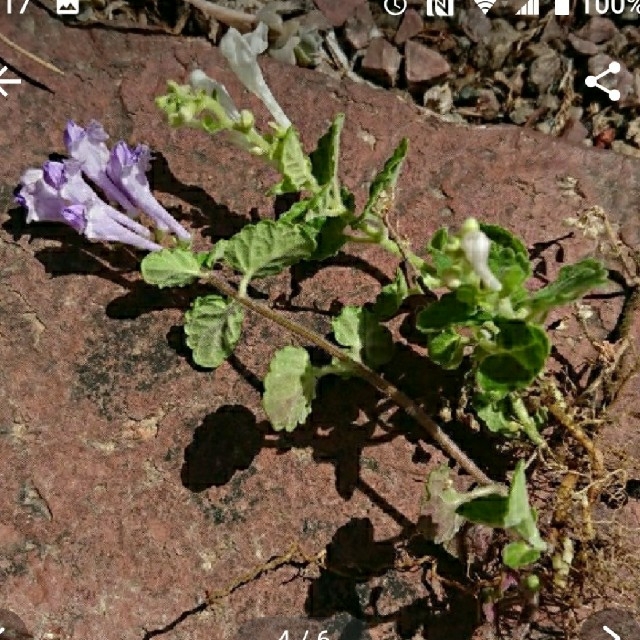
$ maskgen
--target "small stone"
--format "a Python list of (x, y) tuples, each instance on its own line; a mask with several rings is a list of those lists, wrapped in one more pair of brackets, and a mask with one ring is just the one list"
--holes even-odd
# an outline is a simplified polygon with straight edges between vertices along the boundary
[(532, 62), (529, 73), (529, 82), (541, 93), (545, 93), (550, 86), (560, 78), (562, 71), (562, 61), (558, 53), (554, 50), (549, 48)]
[(370, 8), (369, 3), (356, 7), (354, 15), (349, 18), (345, 25), (345, 37), (350, 46), (357, 51), (364, 49), (368, 46), (373, 37), (378, 37), (382, 34), (378, 30)]
[(406, 61), (406, 78), (409, 85), (418, 85), (445, 75), (450, 72), (450, 67), (446, 59), (437, 52), (419, 43), (408, 41), (405, 49)]
[(423, 103), (425, 107), (433, 111), (442, 115), (450, 112), (453, 106), (453, 99), (451, 87), (447, 84), (432, 87), (425, 92), (423, 98)]
[(640, 117), (631, 121), (628, 126), (626, 136), (627, 140), (629, 140), (640, 146)]
[(462, 10), (460, 17), (460, 26), (465, 34), (472, 42), (477, 43), (490, 34), (491, 30), (491, 19), (481, 12), (467, 11)]
[(611, 149), (615, 152), (634, 157), (640, 158), (640, 148), (627, 144), (619, 140), (616, 140), (611, 143)]
[(566, 29), (561, 26), (557, 21), (555, 17), (552, 17), (547, 23), (543, 31), (541, 38), (541, 42), (549, 44), (556, 43), (563, 44), (566, 37)]
[(380, 37), (372, 40), (368, 48), (362, 61), (362, 71), (364, 75), (387, 86), (395, 86), (396, 80), (402, 57), (395, 47), (389, 43), (386, 39)]
[(367, 47), (371, 39), (371, 27), (365, 25), (362, 21), (354, 17), (352, 17), (347, 20), (345, 27), (345, 38), (350, 47), (356, 51), (358, 51)]
[(611, 40), (616, 34), (618, 30), (613, 22), (609, 19), (598, 16), (594, 16), (589, 20), (585, 26), (576, 33), (578, 37), (591, 42), (595, 44), (599, 44)]
[(314, 0), (316, 6), (324, 15), (333, 27), (340, 27), (344, 25), (348, 18), (353, 16), (359, 6), (365, 4), (366, 0)]
[(500, 104), (494, 92), (489, 89), (481, 89), (478, 93), (476, 108), (483, 119), (488, 121), (495, 120), (500, 113)]
[(587, 129), (580, 120), (570, 119), (566, 124), (562, 131), (561, 138), (572, 143), (580, 143), (588, 137), (589, 133)]
[(594, 55), (598, 53), (598, 49), (597, 45), (590, 41), (580, 38), (573, 34), (568, 35), (568, 39), (575, 51), (582, 54), (587, 55)]
[(311, 30), (326, 31), (330, 30), (332, 27), (331, 23), (327, 20), (326, 16), (320, 11), (316, 9), (309, 12), (300, 17), (299, 19), (301, 27)]
[(532, 116), (535, 111), (535, 108), (531, 101), (520, 98), (517, 98), (514, 102), (514, 107), (510, 113), (509, 116), (512, 122), (519, 125), (523, 124)]
[(400, 45), (422, 32), (424, 25), (423, 19), (417, 11), (413, 9), (406, 10), (406, 12), (398, 30), (395, 36), (395, 44)]

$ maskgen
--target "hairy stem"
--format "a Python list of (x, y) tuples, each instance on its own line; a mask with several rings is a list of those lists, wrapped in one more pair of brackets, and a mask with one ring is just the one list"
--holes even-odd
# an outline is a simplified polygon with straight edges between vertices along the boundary
[(353, 359), (342, 350), (315, 332), (289, 319), (265, 305), (240, 294), (225, 281), (210, 273), (203, 278), (223, 294), (235, 300), (250, 310), (273, 322), (306, 341), (320, 348), (333, 357), (345, 363), (358, 375), (399, 406), (418, 423), (448, 456), (454, 460), (481, 485), (495, 484), (476, 464), (441, 428), (434, 420), (430, 417), (408, 396), (394, 385), (365, 365)]

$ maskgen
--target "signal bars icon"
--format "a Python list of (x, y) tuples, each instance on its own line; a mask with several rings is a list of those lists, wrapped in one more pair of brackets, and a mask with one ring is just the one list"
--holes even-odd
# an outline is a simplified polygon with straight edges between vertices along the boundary
[[(516, 15), (523, 16), (539, 16), (540, 4), (539, 0), (529, 0), (517, 11)], [(570, 0), (555, 0), (554, 15), (559, 16), (570, 15)], [(485, 15), (486, 15), (496, 2), (496, 0), (474, 0), (475, 3)], [(640, 0), (637, 1), (640, 5)]]

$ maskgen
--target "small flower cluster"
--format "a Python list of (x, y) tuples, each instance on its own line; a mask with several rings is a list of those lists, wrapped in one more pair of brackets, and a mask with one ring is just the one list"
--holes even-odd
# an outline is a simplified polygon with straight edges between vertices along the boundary
[[(118, 142), (110, 151), (105, 143), (108, 137), (101, 124), (93, 120), (85, 129), (70, 120), (64, 133), (64, 140), (70, 159), (61, 162), (51, 161), (45, 162), (41, 169), (28, 169), (22, 177), (16, 201), (28, 210), (27, 222), (42, 221), (66, 223), (90, 240), (119, 242), (152, 252), (163, 248), (156, 240), (168, 233), (174, 234), (180, 241), (190, 243), (190, 235), (160, 204), (153, 195), (146, 175), (150, 167), (150, 150), (144, 144), (132, 149), (123, 141)], [(143, 212), (156, 226), (156, 236), (153, 240), (151, 231), (135, 219)], [(101, 190), (107, 200), (123, 209), (123, 213), (100, 197), (85, 177)]]
[[(171, 125), (200, 128), (211, 134), (224, 130), (229, 133), (232, 142), (256, 155), (269, 157), (276, 155), (269, 137), (261, 135), (255, 128), (255, 118), (250, 111), (238, 108), (224, 85), (197, 68), (189, 75), (189, 84), (181, 85), (170, 81), (167, 95), (157, 98), (157, 104), (166, 114)], [(220, 42), (220, 51), (227, 60), (231, 69), (244, 86), (261, 100), (273, 118), (273, 128), (277, 135), (283, 136), (293, 125), (273, 95), (265, 80), (258, 62), (258, 56), (268, 49), (268, 26), (261, 21), (254, 31), (243, 35), (234, 28), (230, 28)]]

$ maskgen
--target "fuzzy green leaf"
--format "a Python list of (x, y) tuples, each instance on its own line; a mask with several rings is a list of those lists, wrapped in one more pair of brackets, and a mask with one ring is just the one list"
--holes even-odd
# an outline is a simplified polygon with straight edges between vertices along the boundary
[(509, 492), (508, 501), (508, 507), (506, 516), (504, 526), (515, 531), (532, 547), (538, 551), (545, 551), (547, 547), (546, 543), (541, 538), (537, 525), (535, 512), (530, 506), (527, 491), (526, 483), (525, 466), (523, 461), (519, 461), (516, 467)]
[(438, 544), (446, 543), (454, 537), (464, 522), (465, 518), (459, 514), (465, 504), (483, 499), (496, 500), (507, 500), (502, 496), (503, 488), (480, 487), (467, 492), (459, 492), (454, 488), (451, 469), (445, 464), (439, 466), (429, 474), (425, 488), (425, 499), (421, 510), (422, 514), (428, 516), (429, 526), (428, 537)]
[(491, 244), (488, 263), (491, 271), (501, 283), (503, 288), (502, 295), (509, 294), (520, 289), (526, 280), (531, 276), (532, 270), (527, 249), (521, 240), (504, 228), (497, 225), (481, 224), (481, 230), (491, 239)]
[(447, 327), (458, 325), (470, 325), (477, 324), (487, 319), (486, 313), (478, 319), (478, 311), (476, 307), (459, 299), (455, 292), (451, 292), (443, 295), (440, 299), (430, 304), (419, 313), (416, 319), (416, 325), (417, 329), (424, 333), (438, 332)]
[(227, 240), (222, 239), (215, 243), (215, 244), (210, 251), (198, 252), (197, 257), (198, 261), (202, 267), (211, 269), (219, 261), (224, 257), (224, 253), (226, 249)]
[(596, 260), (588, 258), (577, 263), (565, 266), (560, 269), (557, 279), (548, 285), (534, 293), (526, 304), (531, 306), (531, 315), (543, 319), (547, 312), (554, 307), (572, 302), (580, 298), (589, 291), (608, 282), (608, 271), (603, 264)]
[(404, 301), (409, 294), (409, 290), (407, 282), (402, 270), (398, 269), (394, 281), (382, 288), (376, 299), (371, 310), (374, 315), (381, 321), (389, 320), (397, 314)]
[(345, 118), (344, 114), (338, 114), (332, 123), (329, 129), (320, 139), (316, 149), (310, 156), (312, 167), (312, 172), (319, 185), (325, 185), (334, 182), (337, 178), (338, 165), (340, 148), (340, 140)]
[(393, 355), (393, 341), (390, 331), (379, 323), (376, 317), (370, 312), (359, 307), (347, 306), (342, 311), (339, 316), (334, 319), (332, 323), (334, 334), (338, 343), (345, 347), (349, 348), (350, 355), (357, 360), (375, 368), (387, 363)]
[(312, 186), (315, 181), (311, 172), (311, 162), (303, 149), (297, 133), (294, 128), (290, 127), (283, 136), (279, 137), (274, 141), (271, 153), (271, 159), (283, 177), (281, 181), (269, 190), (269, 195), (279, 195), (287, 193), (296, 193)]
[(429, 357), (437, 364), (446, 370), (450, 370), (458, 368), (462, 361), (464, 356), (464, 348), (465, 344), (461, 336), (453, 328), (448, 328), (436, 333), (430, 334), (427, 339), (427, 345), (429, 353)]
[(363, 211), (362, 220), (371, 217), (378, 217), (383, 214), (388, 202), (392, 202), (395, 194), (395, 188), (401, 168), (408, 151), (408, 140), (403, 138), (389, 159), (388, 159), (383, 168), (374, 179), (371, 185), (369, 193), (369, 197)]
[(232, 353), (241, 335), (244, 316), (243, 308), (234, 302), (230, 302), (218, 295), (207, 295), (195, 299), (190, 310), (185, 313), (185, 331), (187, 345), (191, 348), (194, 362), (202, 367), (211, 368), (217, 368)]
[(196, 255), (189, 250), (178, 248), (173, 249), (165, 249), (147, 254), (143, 259), (141, 265), (141, 271), (144, 281), (162, 288), (176, 286), (185, 286), (191, 284), (203, 275), (199, 261)]
[(508, 396), (495, 401), (491, 397), (481, 394), (477, 394), (473, 402), (473, 406), (478, 416), (485, 425), (491, 432), (500, 434), (506, 437), (513, 437), (519, 433), (521, 426), (513, 419), (510, 402)]
[(505, 546), (502, 553), (503, 562), (508, 567), (515, 570), (523, 568), (536, 562), (540, 557), (540, 551), (533, 548), (525, 541), (520, 540), (509, 543)]
[(504, 496), (496, 495), (482, 496), (474, 499), (460, 505), (456, 511), (458, 515), (473, 523), (480, 524), (495, 528), (503, 528), (508, 508), (508, 499)]
[(494, 393), (498, 396), (504, 396), (509, 392), (527, 387), (542, 371), (550, 351), (550, 342), (544, 329), (536, 325), (518, 320), (495, 322), (499, 331), (494, 344), (475, 349), (479, 362), (476, 374), (477, 381), (482, 391)]
[(254, 224), (246, 226), (228, 241), (225, 250), (225, 259), (232, 268), (249, 278), (259, 278), (280, 273), (284, 268), (309, 257), (316, 248), (316, 243), (309, 235), (308, 231), (301, 225), (292, 225), (287, 223), (264, 220)]
[(264, 389), (263, 404), (265, 411), (271, 422), (274, 430), (291, 432), (299, 425), (304, 423), (312, 410), (312, 402), (315, 397), (317, 377), (306, 350), (300, 347), (287, 346), (276, 352), (270, 364), (268, 372), (264, 380)]

